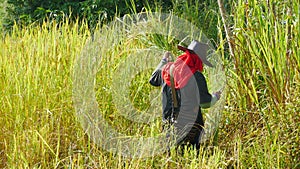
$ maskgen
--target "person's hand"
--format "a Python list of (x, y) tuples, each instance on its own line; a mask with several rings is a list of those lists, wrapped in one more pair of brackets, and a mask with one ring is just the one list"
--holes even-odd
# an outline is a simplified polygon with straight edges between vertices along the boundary
[(163, 60), (167, 62), (171, 61), (170, 60), (171, 52), (167, 51), (164, 53), (164, 55), (162, 59)]
[(217, 100), (219, 100), (221, 96), (222, 92), (220, 91), (215, 92), (214, 94), (217, 98)]

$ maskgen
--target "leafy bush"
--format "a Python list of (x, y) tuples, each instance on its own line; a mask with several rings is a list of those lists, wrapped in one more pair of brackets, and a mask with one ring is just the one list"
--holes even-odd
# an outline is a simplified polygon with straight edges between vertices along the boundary
[(125, 0), (88, 0), (84, 1), (80, 0), (66, 0), (62, 1), (58, 0), (49, 1), (37, 0), (7, 0), (7, 4), (6, 8), (7, 16), (4, 16), (3, 27), (9, 30), (15, 24), (21, 26), (25, 26), (34, 22), (37, 23), (41, 23), (45, 20), (55, 21), (58, 23), (67, 19), (69, 21), (84, 21), (88, 23), (89, 28), (94, 28), (99, 23), (103, 23), (112, 20), (114, 16), (122, 16), (129, 13), (135, 13), (143, 11), (144, 9), (149, 10), (158, 10), (164, 12), (168, 12), (171, 10), (177, 15), (186, 19), (194, 23), (199, 27), (203, 29), (204, 33), (210, 38), (217, 40), (218, 31), (216, 26), (218, 21), (218, 12), (217, 14), (218, 9), (217, 2), (210, 0), (201, 1), (199, 0), (191, 0), (187, 1), (179, 0)]
[[(33, 22), (40, 22), (46, 19), (61, 21), (66, 17), (70, 18), (72, 20), (80, 20), (85, 19), (90, 27), (94, 27), (99, 21), (101, 22), (109, 20), (117, 14), (121, 16), (128, 13), (132, 11), (141, 11), (143, 7), (148, 6), (153, 6), (159, 4), (165, 6), (170, 6), (171, 2), (170, 1), (164, 2), (159, 2), (156, 0), (140, 0), (136, 1), (130, 0), (104, 0), (106, 1), (98, 0), (88, 0), (84, 1), (80, 0), (67, 0), (63, 1), (57, 0), (50, 1), (36, 0), (7, 0), (8, 6), (6, 9), (9, 15), (5, 18), (5, 22), (4, 24), (6, 28), (11, 28), (15, 22), (19, 25), (27, 25)], [(133, 10), (129, 9), (132, 7), (136, 8)]]

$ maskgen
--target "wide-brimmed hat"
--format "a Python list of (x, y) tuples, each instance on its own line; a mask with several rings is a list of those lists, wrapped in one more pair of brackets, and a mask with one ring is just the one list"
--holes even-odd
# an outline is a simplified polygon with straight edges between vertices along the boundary
[(207, 59), (207, 55), (208, 55), (207, 53), (209, 49), (209, 46), (207, 44), (199, 42), (200, 41), (194, 40), (193, 40), (187, 48), (180, 45), (178, 45), (178, 49), (183, 51), (190, 50), (194, 52), (194, 53), (198, 55), (198, 56), (202, 61), (203, 63), (207, 65), (207, 66), (214, 67)]

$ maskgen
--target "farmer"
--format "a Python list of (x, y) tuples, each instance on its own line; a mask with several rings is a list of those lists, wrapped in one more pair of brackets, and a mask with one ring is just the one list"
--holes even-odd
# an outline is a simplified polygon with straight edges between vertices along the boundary
[(162, 59), (150, 78), (150, 84), (154, 86), (162, 86), (163, 126), (164, 130), (168, 126), (174, 126), (176, 133), (176, 145), (185, 145), (192, 146), (199, 150), (201, 144), (199, 143), (203, 129), (204, 123), (201, 111), (201, 108), (208, 108), (214, 105), (220, 98), (221, 92), (219, 91), (211, 95), (208, 91), (206, 80), (202, 73), (204, 64), (211, 67), (214, 67), (207, 59), (207, 53), (209, 48), (207, 44), (201, 43), (194, 39), (187, 48), (178, 45), (178, 49), (182, 50), (184, 53), (177, 58), (174, 62), (170, 62), (170, 52), (165, 53)]

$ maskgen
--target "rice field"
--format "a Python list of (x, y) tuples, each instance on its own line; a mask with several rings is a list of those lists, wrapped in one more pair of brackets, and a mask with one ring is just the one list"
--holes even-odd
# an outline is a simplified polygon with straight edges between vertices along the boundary
[[(96, 48), (102, 55), (94, 71), (93, 91), (95, 95), (95, 102), (100, 114), (107, 123), (122, 134), (139, 137), (151, 137), (159, 134), (161, 125), (160, 112), (156, 115), (151, 123), (136, 123), (119, 113), (128, 103), (117, 96), (122, 96), (119, 88), (123, 83), (114, 86), (116, 81), (122, 81), (116, 78), (126, 77), (119, 68), (126, 65), (122, 64), (132, 54), (130, 49), (148, 48), (150, 46), (156, 46), (153, 51), (169, 50), (178, 55), (174, 46), (177, 42), (171, 36), (163, 37), (156, 35), (136, 35), (135, 38), (125, 37), (122, 45), (117, 45), (111, 50), (104, 50), (115, 37), (108, 24), (96, 29), (106, 38), (98, 41), (102, 45), (86, 47), (95, 36), (84, 23), (66, 21), (62, 23), (48, 22), (38, 25), (34, 24), (21, 28), (16, 24), (11, 33), (1, 37), (0, 46), (0, 168), (295, 168), (300, 168), (300, 88), (299, 18), (300, 14), (298, 1), (250, 1), (246, 4), (241, 0), (232, 3), (231, 21), (228, 18), (231, 34), (230, 42), (233, 46), (233, 56), (228, 55), (228, 42), (225, 37), (221, 17), (217, 14), (218, 23), (216, 35), (219, 40), (213, 43), (221, 57), (226, 77), (226, 89), (223, 96), (224, 105), (220, 111), (221, 117), (215, 135), (203, 144), (198, 154), (193, 150), (186, 149), (182, 154), (171, 148), (170, 154), (161, 153), (145, 158), (128, 157), (108, 151), (97, 142), (97, 138), (91, 136), (76, 108), (76, 102), (74, 90), (80, 56), (85, 56), (84, 52)], [(129, 85), (128, 96), (134, 107), (142, 111), (148, 109), (152, 102), (148, 99), (160, 94), (159, 89), (149, 86), (148, 81), (153, 68), (136, 75)], [(151, 66), (157, 64), (160, 56), (148, 61)], [(159, 101), (152, 106), (160, 111), (160, 102)], [(85, 99), (89, 94), (89, 90), (82, 89), (86, 92)], [(115, 76), (117, 72), (122, 75)]]

